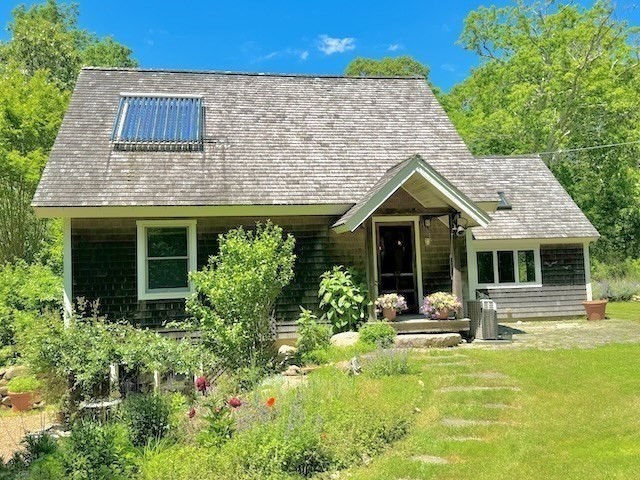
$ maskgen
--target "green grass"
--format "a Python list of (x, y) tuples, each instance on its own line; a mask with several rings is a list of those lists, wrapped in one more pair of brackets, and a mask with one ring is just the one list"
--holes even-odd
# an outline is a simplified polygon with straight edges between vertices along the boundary
[(607, 317), (624, 320), (640, 320), (640, 302), (610, 302), (607, 306)]
[[(610, 345), (596, 349), (543, 351), (533, 350), (461, 350), (435, 353), (423, 357), (421, 375), (406, 377), (407, 392), (414, 391), (418, 378), (426, 383), (427, 394), (410, 434), (368, 465), (352, 469), (349, 473), (354, 480), (388, 479), (597, 479), (636, 479), (640, 464), (640, 378), (636, 370), (640, 360), (640, 345)], [(520, 391), (500, 390), (440, 392), (440, 387), (463, 386), (518, 386)], [(445, 426), (441, 421), (448, 418), (496, 421), (493, 425)], [(414, 459), (422, 455), (438, 456), (450, 460), (448, 465), (427, 464)], [(464, 365), (435, 366), (446, 361), (435, 357), (454, 353), (467, 355), (456, 359)], [(499, 372), (509, 378), (473, 377), (474, 372)], [(452, 441), (451, 437), (480, 437), (482, 441)], [(506, 409), (487, 408), (493, 404), (509, 405)]]

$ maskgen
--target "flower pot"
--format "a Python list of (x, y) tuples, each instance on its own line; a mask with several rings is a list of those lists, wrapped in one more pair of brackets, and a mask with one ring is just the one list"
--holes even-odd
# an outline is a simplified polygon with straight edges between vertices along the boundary
[(8, 392), (8, 395), (11, 401), (12, 409), (13, 412), (24, 412), (28, 411), (32, 408), (33, 404), (34, 396), (34, 392), (30, 392), (18, 393)]
[(388, 320), (391, 321), (395, 320), (397, 313), (396, 309), (394, 308), (383, 308), (382, 313), (383, 311), (383, 317)]
[(606, 318), (606, 306), (608, 302), (607, 300), (594, 300), (590, 301), (584, 301), (583, 305), (585, 309), (588, 320), (602, 320)]
[(443, 310), (436, 312), (436, 318), (440, 320), (447, 320), (449, 317), (449, 311), (447, 310)]

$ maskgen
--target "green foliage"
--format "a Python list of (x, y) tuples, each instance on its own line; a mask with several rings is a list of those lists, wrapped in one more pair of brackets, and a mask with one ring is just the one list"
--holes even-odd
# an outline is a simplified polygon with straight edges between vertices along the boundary
[(387, 348), (392, 346), (397, 333), (394, 328), (390, 326), (388, 322), (382, 321), (378, 322), (369, 322), (362, 325), (359, 330), (359, 340), (362, 342), (377, 346), (381, 348)]
[(7, 386), (10, 392), (15, 393), (20, 393), (33, 392), (37, 391), (41, 387), (41, 383), (35, 376), (31, 375), (21, 376), (13, 378), (8, 382)]
[(463, 47), (478, 54), (483, 62), (465, 80), (455, 86), (442, 100), (457, 129), (475, 154), (504, 154), (566, 151), (541, 155), (552, 171), (603, 236), (593, 247), (594, 256), (604, 261), (640, 256), (640, 240), (636, 233), (640, 227), (639, 190), (640, 173), (636, 165), (640, 150), (638, 145), (570, 152), (565, 150), (637, 140), (640, 121), (638, 59), (640, 47), (634, 40), (640, 30), (614, 18), (614, 5), (608, 1), (601, 1), (588, 8), (576, 3), (521, 1), (505, 7), (481, 7), (468, 15), (460, 41)]
[(299, 354), (304, 363), (315, 363), (322, 355), (321, 351), (325, 351), (330, 347), (331, 328), (324, 324), (318, 323), (318, 318), (310, 311), (300, 306), (301, 310), (297, 323), (298, 327), (298, 337), (296, 342), (296, 346)]
[(61, 450), (62, 456), (62, 464), (65, 474), (65, 478), (76, 480), (118, 479), (130, 478), (134, 470), (134, 453), (125, 427), (117, 424), (109, 424), (103, 425), (93, 422), (79, 422), (73, 425), (70, 436), (63, 442)]
[(193, 273), (191, 278), (198, 293), (187, 300), (187, 310), (194, 322), (190, 327), (201, 331), (204, 345), (223, 361), (227, 368), (250, 367), (254, 365), (263, 365), (268, 357), (273, 336), (270, 327), (270, 317), (276, 300), (283, 288), (292, 281), (295, 256), (293, 252), (295, 241), (292, 235), (284, 236), (281, 228), (268, 221), (265, 225), (257, 222), (255, 231), (242, 228), (234, 229), (219, 237), (219, 253), (209, 259), (209, 263), (201, 271)]
[(324, 311), (323, 318), (332, 324), (334, 333), (354, 330), (368, 318), (368, 306), (372, 304), (368, 297), (368, 292), (365, 284), (356, 281), (354, 272), (341, 266), (336, 266), (331, 270), (322, 274), (318, 294), (320, 301), (319, 307)]
[(198, 433), (198, 442), (202, 445), (208, 447), (219, 448), (230, 440), (236, 429), (236, 421), (231, 407), (219, 398), (210, 398), (203, 407), (205, 412), (203, 416), (205, 423), (205, 427)]
[(593, 295), (594, 299), (607, 299), (613, 301), (627, 301), (633, 299), (634, 296), (640, 295), (640, 281), (634, 279), (622, 278), (617, 278), (609, 280), (601, 280), (593, 283)]
[(118, 410), (117, 415), (119, 422), (128, 428), (130, 437), (134, 446), (144, 446), (151, 442), (160, 440), (169, 434), (170, 427), (171, 403), (170, 397), (154, 394), (134, 394), (128, 396), (124, 401)]
[(110, 365), (115, 364), (119, 365), (127, 371), (144, 373), (173, 371), (177, 373), (191, 373), (200, 367), (200, 362), (208, 363), (206, 352), (191, 344), (190, 340), (177, 341), (162, 337), (153, 331), (138, 329), (127, 323), (108, 323), (104, 318), (94, 314), (83, 317), (78, 313), (69, 318), (69, 325), (66, 329), (59, 314), (46, 314), (30, 324), (29, 330), (19, 329), (18, 348), (25, 362), (34, 372), (50, 375), (59, 381), (72, 382), (69, 386), (76, 402), (81, 397), (92, 397), (106, 380)]
[(54, 0), (48, 0), (44, 3), (27, 7), (23, 4), (12, 11), (13, 21), (9, 24), (10, 40), (0, 45), (0, 59), (31, 76), (40, 71), (47, 71), (56, 82), (66, 89), (72, 86), (82, 65), (135, 67), (138, 63), (130, 57), (132, 51), (108, 37), (101, 39), (78, 27), (77, 21), (79, 13), (77, 5), (73, 4), (69, 5), (61, 4)]
[(15, 264), (6, 264), (0, 268), (0, 347), (11, 346), (15, 343), (16, 324), (20, 323), (22, 328), (29, 330), (32, 323), (37, 322), (41, 315), (48, 310), (59, 310), (61, 306), (62, 286), (61, 279), (48, 267), (37, 264), (28, 265), (22, 261)]
[(376, 378), (388, 376), (403, 375), (411, 373), (411, 371), (406, 350), (398, 349), (378, 349), (372, 357), (368, 358), (364, 367), (364, 372), (371, 377)]
[(349, 76), (380, 77), (404, 77), (419, 76), (427, 78), (429, 74), (429, 67), (420, 63), (411, 56), (406, 55), (397, 57), (385, 57), (378, 60), (369, 58), (359, 57), (352, 60), (346, 68), (345, 75)]
[(591, 276), (593, 280), (606, 280), (626, 278), (632, 280), (640, 281), (640, 259), (627, 258), (626, 260), (615, 262), (603, 262), (593, 259), (591, 266)]

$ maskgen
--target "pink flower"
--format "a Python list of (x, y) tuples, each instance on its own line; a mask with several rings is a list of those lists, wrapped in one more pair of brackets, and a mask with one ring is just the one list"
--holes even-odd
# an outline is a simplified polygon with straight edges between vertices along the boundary
[(233, 408), (237, 408), (241, 406), (242, 404), (241, 400), (236, 397), (233, 397), (228, 400), (227, 404)]
[(194, 418), (196, 414), (196, 410), (195, 407), (191, 407), (191, 408), (188, 413), (188, 415), (190, 419)]
[(196, 380), (195, 384), (196, 388), (199, 392), (205, 393), (207, 389), (210, 385), (209, 381), (203, 376), (199, 376)]

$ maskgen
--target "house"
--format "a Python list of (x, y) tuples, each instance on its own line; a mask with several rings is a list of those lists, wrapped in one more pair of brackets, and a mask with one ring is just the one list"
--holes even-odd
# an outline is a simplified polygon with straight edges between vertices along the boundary
[(100, 300), (102, 312), (110, 318), (125, 318), (139, 325), (155, 325), (184, 316), (184, 300), (191, 292), (187, 272), (201, 267), (216, 250), (217, 235), (237, 226), (269, 218), (296, 236), (298, 257), (294, 281), (283, 294), (275, 312), (283, 330), (297, 317), (298, 305), (316, 306), (319, 275), (339, 263), (365, 271), (372, 293), (399, 292), (406, 297), (410, 312), (416, 312), (424, 294), (441, 290), (452, 291), (463, 299), (494, 298), (501, 318), (525, 318), (582, 314), (582, 301), (590, 298), (589, 245), (599, 234), (537, 156), (473, 157), (423, 78), (366, 78), (156, 70), (87, 68), (82, 71), (32, 204), (39, 217), (64, 219), (64, 284), (66, 309), (76, 297)]

